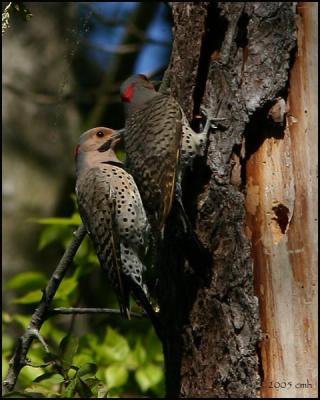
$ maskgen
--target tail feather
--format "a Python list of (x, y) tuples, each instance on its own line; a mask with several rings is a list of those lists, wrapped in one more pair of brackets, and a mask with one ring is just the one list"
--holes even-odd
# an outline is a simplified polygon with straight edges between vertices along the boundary
[(121, 299), (118, 297), (119, 306), (120, 310), (120, 314), (123, 319), (127, 319), (130, 320), (131, 318), (129, 307), (129, 299), (124, 301), (125, 300)]
[(160, 320), (158, 316), (154, 310), (147, 297), (142, 289), (139, 285), (132, 281), (130, 284), (133, 296), (139, 306), (140, 305), (144, 309), (150, 320), (160, 340), (163, 340), (164, 335), (163, 334), (163, 328)]

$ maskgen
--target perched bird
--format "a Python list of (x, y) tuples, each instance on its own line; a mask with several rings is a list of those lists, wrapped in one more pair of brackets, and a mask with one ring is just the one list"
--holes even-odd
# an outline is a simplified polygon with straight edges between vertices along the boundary
[(165, 222), (171, 210), (175, 198), (178, 202), (183, 213), (184, 211), (182, 204), (181, 181), (186, 167), (191, 165), (196, 155), (203, 155), (209, 130), (212, 125), (212, 120), (208, 118), (202, 133), (197, 133), (192, 130), (182, 109), (176, 100), (170, 95), (157, 92), (152, 84), (144, 75), (138, 74), (129, 78), (122, 84), (120, 89), (122, 101), (126, 103), (126, 121), (123, 133), (128, 168), (132, 174), (138, 186), (147, 215), (153, 230), (159, 232), (163, 231)]
[(129, 303), (129, 296), (131, 292), (136, 300), (145, 310), (155, 326), (155, 330), (159, 330), (157, 317), (147, 298), (147, 289), (143, 279), (144, 266), (139, 256), (146, 248), (149, 226), (139, 192), (131, 175), (124, 168), (124, 164), (116, 157), (115, 148), (120, 139), (116, 131), (103, 127), (97, 127), (89, 130), (82, 134), (75, 150), (76, 170), (76, 193), (80, 214), (85, 227), (92, 241), (101, 266), (106, 272), (119, 300), (121, 314), (126, 318), (130, 318)]

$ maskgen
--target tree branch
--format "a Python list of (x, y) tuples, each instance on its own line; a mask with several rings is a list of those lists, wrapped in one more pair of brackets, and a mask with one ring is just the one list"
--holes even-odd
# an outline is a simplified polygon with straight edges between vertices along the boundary
[[(47, 316), (50, 317), (59, 314), (113, 314), (120, 315), (120, 310), (116, 309), (102, 308), (82, 308), (72, 307), (68, 308), (62, 307), (58, 307), (48, 311)], [(130, 315), (137, 318), (143, 318), (148, 316), (144, 313), (140, 313), (130, 312)]]
[(66, 250), (58, 265), (46, 287), (43, 291), (43, 296), (38, 306), (33, 314), (29, 325), (27, 329), (19, 339), (13, 356), (9, 363), (9, 367), (6, 379), (4, 380), (2, 393), (3, 395), (13, 389), (16, 383), (19, 374), (21, 370), (28, 362), (26, 356), (31, 345), (34, 337), (38, 338), (43, 344), (44, 342), (39, 333), (41, 327), (48, 315), (50, 305), (58, 288), (82, 241), (86, 233), (85, 228), (81, 225), (74, 234), (75, 237), (70, 245)]

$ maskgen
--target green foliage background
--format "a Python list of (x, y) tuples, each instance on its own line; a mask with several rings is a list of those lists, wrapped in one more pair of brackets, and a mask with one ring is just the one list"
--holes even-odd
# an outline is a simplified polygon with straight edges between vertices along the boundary
[[(3, 252), (9, 255), (5, 261), (4, 292), (2, 375), (4, 380), (18, 337), (23, 334), (42, 295), (41, 289), (45, 287), (64, 250), (72, 240), (72, 233), (81, 222), (75, 203), (70, 200), (70, 193), (74, 191), (75, 179), (72, 152), (80, 134), (93, 126), (108, 126), (116, 129), (124, 127), (124, 109), (119, 97), (119, 84), (132, 74), (145, 47), (155, 45), (158, 39), (150, 34), (153, 21), (160, 15), (162, 19), (161, 30), (171, 23), (169, 6), (161, 12), (161, 2), (138, 2), (134, 8), (120, 2), (119, 8), (115, 10), (114, 3), (106, 3), (104, 12), (93, 2), (40, 3), (4, 2), (2, 9), (2, 31), (8, 60), (20, 60), (23, 55), (24, 62), (12, 62), (4, 71), (7, 80), (16, 91), (7, 87), (6, 97), (14, 99), (8, 102), (7, 118), (3, 128), (7, 133), (4, 142), (7, 159), (3, 170), (10, 171), (18, 167), (20, 181), (16, 177), (16, 173), (7, 172), (6, 182), (17, 191), (7, 194), (4, 206), (5, 243)], [(34, 340), (28, 354), (31, 366), (24, 367), (19, 376), (15, 391), (5, 397), (128, 397), (133, 396), (164, 397), (163, 355), (161, 345), (148, 319), (134, 319), (125, 322), (117, 315), (57, 315), (45, 321), (40, 332), (49, 346), (50, 353), (46, 353), (40, 342)], [(91, 307), (118, 308), (118, 302), (99, 264), (89, 239), (85, 238), (57, 292), (52, 307)], [(152, 58), (158, 59), (158, 67), (145, 67), (139, 72), (152, 74), (152, 79), (160, 79), (169, 61), (171, 42), (169, 37), (167, 42), (160, 39)], [(103, 35), (103, 42), (109, 50), (98, 49), (105, 62), (100, 66), (92, 59), (91, 34), (97, 30)], [(49, 218), (25, 222), (26, 217), (54, 215), (62, 218)], [(38, 182), (22, 193), (22, 182)], [(36, 137), (45, 138), (44, 145), (39, 147)], [(56, 138), (63, 139), (63, 152), (57, 144)], [(121, 41), (112, 43), (113, 35), (121, 35)], [(132, 302), (132, 311), (142, 311)], [(123, 152), (118, 154), (121, 160), (126, 156)], [(47, 193), (48, 186), (55, 189)], [(39, 225), (42, 229), (39, 238)], [(33, 202), (33, 196), (39, 201)]]
[[(119, 330), (119, 316), (92, 316), (99, 320), (99, 324), (80, 337), (74, 330), (74, 318), (84, 318), (84, 316), (67, 315), (67, 325), (59, 320), (60, 316), (53, 316), (44, 323), (41, 332), (49, 347), (49, 354), (39, 341), (34, 341), (28, 355), (31, 366), (24, 367), (19, 376), (17, 390), (4, 397), (39, 397), (83, 397), (87, 398), (122, 397), (136, 395), (163, 397), (164, 391), (164, 376), (162, 347), (149, 321), (133, 320), (127, 322)], [(17, 275), (6, 283), (5, 292), (12, 290), (20, 294), (13, 301), (19, 308), (21, 312), (12, 314), (3, 312), (3, 334), (2, 372), (4, 380), (8, 369), (8, 363), (15, 345), (12, 335), (22, 334), (29, 324), (32, 312), (42, 297), (41, 289), (45, 287), (49, 277), (40, 272), (28, 271)], [(89, 238), (86, 237), (75, 256), (71, 273), (64, 278), (53, 300), (52, 307), (70, 307), (75, 305), (81, 296), (79, 292), (81, 285), (95, 269), (100, 267)], [(76, 210), (70, 218), (49, 218), (36, 221), (44, 226), (39, 242), (38, 251), (58, 243), (65, 249), (72, 239), (72, 233), (81, 222), (79, 214)], [(109, 304), (102, 304), (103, 307), (117, 307), (117, 300), (113, 295)]]

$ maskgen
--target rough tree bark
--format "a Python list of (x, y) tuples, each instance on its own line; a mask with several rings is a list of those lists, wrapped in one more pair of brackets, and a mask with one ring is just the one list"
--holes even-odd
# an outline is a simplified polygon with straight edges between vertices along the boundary
[(252, 250), (255, 268), (255, 287), (260, 303), (260, 310), (263, 339), (261, 343), (261, 359), (263, 378), (261, 393), (262, 397), (317, 397), (317, 226), (318, 222), (317, 173), (317, 86), (317, 28), (318, 4), (314, 2), (301, 2), (297, 8), (297, 51), (289, 78), (289, 90), (286, 102), (282, 101), (287, 113), (285, 129), (277, 133), (277, 127), (264, 124), (259, 131), (255, 128), (259, 143), (247, 157), (246, 169), (247, 181), (246, 207), (247, 211), (247, 231), (252, 243)]
[[(196, 126), (194, 116), (199, 113), (201, 103), (205, 106), (213, 117), (226, 117), (225, 121), (210, 136), (206, 157), (198, 161), (185, 180), (184, 203), (199, 239), (212, 256), (209, 266), (210, 274), (206, 278), (203, 271), (208, 263), (207, 257), (195, 258), (190, 254), (186, 255), (185, 246), (171, 240), (166, 243), (167, 263), (159, 283), (160, 309), (167, 331), (167, 340), (164, 345), (167, 385), (167, 397), (260, 397), (261, 378), (263, 374), (259, 346), (261, 337), (258, 304), (258, 299), (254, 294), (253, 262), (251, 256), (250, 242), (245, 233), (246, 211), (245, 206), (246, 180), (246, 164), (264, 141), (263, 129), (268, 123), (274, 125), (274, 137), (279, 139), (285, 136), (283, 120), (283, 100), (288, 96), (288, 71), (295, 54), (296, 36), (296, 3), (286, 2), (199, 2), (171, 3), (174, 22), (174, 40), (171, 62), (165, 76), (166, 83), (170, 86), (171, 92), (179, 101), (191, 122)], [(175, 228), (169, 225), (167, 233), (173, 237)], [(260, 273), (268, 274), (267, 269)]]

